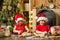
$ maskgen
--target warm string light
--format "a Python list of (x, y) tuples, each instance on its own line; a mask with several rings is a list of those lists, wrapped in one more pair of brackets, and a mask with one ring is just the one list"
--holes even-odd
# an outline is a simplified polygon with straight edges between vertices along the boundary
[(33, 23), (33, 11), (30, 11), (30, 12), (29, 16), (30, 14), (29, 18), (30, 20), (29, 21), (29, 25), (31, 33), (32, 33), (32, 29)]

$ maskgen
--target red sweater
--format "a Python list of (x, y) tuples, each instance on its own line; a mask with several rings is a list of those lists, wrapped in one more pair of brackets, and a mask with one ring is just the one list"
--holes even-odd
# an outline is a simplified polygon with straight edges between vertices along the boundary
[(47, 25), (37, 25), (36, 28), (36, 30), (43, 32), (45, 31), (48, 32), (50, 31), (50, 27)]
[[(20, 35), (21, 34), (25, 31), (25, 27), (26, 25), (25, 24), (19, 25), (20, 24), (15, 24), (16, 28), (15, 30), (21, 31)], [(16, 34), (17, 34), (19, 33), (13, 32)]]

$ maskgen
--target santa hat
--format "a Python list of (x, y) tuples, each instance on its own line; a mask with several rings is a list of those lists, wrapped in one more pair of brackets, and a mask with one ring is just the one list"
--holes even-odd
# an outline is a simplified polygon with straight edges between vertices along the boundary
[(38, 17), (37, 22), (40, 22), (38, 21), (43, 20), (47, 22), (49, 20), (46, 18), (46, 14), (45, 16), (44, 12), (40, 13), (36, 16)]
[(20, 12), (20, 14), (17, 14), (15, 17), (15, 19), (16, 23), (21, 20), (24, 20), (23, 16)]

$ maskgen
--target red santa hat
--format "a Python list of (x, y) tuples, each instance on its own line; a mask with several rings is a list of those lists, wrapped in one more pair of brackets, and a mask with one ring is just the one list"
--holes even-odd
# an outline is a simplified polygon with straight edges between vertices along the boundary
[(21, 20), (24, 20), (23, 16), (20, 12), (20, 14), (17, 14), (15, 17), (15, 19), (16, 23)]
[(40, 13), (36, 16), (38, 16), (37, 22), (40, 22), (38, 21), (43, 20), (47, 22), (48, 20), (46, 17), (46, 16), (43, 11), (42, 13)]

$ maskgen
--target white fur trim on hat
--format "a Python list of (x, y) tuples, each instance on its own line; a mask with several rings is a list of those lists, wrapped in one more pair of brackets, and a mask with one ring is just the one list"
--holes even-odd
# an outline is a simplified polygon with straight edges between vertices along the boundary
[(45, 17), (40, 17), (37, 19), (37, 23), (38, 22), (42, 20), (45, 20), (47, 23), (48, 19)]
[(18, 18), (16, 21), (15, 19), (16, 23), (21, 20), (25, 20), (22, 18)]

